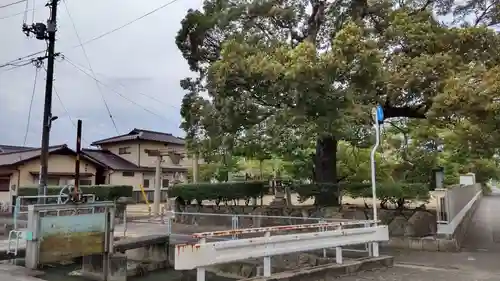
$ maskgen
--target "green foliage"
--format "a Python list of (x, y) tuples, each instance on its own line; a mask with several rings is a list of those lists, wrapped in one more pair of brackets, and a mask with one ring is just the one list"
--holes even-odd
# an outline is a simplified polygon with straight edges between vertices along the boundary
[[(306, 0), (278, 2), (273, 1), (205, 0), (202, 10), (188, 10), (175, 41), (192, 70), (199, 74), (195, 79), (184, 79), (180, 84), (187, 92), (183, 102), (181, 113), (189, 147), (198, 151), (207, 159), (221, 162), (228, 153), (258, 160), (280, 158), (286, 161), (283, 165), (283, 172), (298, 180), (313, 179), (313, 166), (317, 182), (324, 182), (325, 178), (317, 178), (319, 169), (331, 184), (369, 181), (369, 146), (373, 141), (373, 129), (368, 126), (371, 108), (377, 103), (382, 105), (387, 119), (381, 149), (377, 156), (377, 180), (383, 182), (429, 182), (432, 168), (445, 167), (445, 182), (456, 183), (460, 173), (474, 172), (480, 182), (500, 177), (498, 162), (500, 127), (500, 104), (497, 99), (500, 88), (500, 35), (488, 27), (498, 23), (499, 10), (497, 3), (474, 0), (459, 1), (317, 1), (312, 4)], [(327, 153), (315, 147), (325, 135), (338, 141), (337, 153)], [(444, 22), (437, 15), (446, 15), (451, 22)], [(396, 193), (395, 188), (387, 188), (390, 194)], [(202, 97), (201, 93), (208, 93), (209, 99)]]
[[(381, 202), (381, 208), (388, 208), (387, 204), (389, 203), (397, 206), (397, 208), (404, 208), (406, 204), (416, 201), (427, 201), (429, 198), (429, 188), (428, 184), (416, 183), (378, 183), (376, 191), (377, 197)], [(361, 183), (347, 183), (345, 184), (298, 184), (292, 185), (292, 190), (298, 193), (300, 200), (304, 201), (308, 199), (324, 193), (325, 190), (334, 190), (338, 192), (339, 188), (342, 193), (353, 198), (372, 198), (372, 189), (371, 184)]]
[(169, 192), (169, 196), (173, 197), (177, 197), (187, 202), (195, 200), (199, 203), (203, 200), (214, 200), (218, 204), (221, 202), (228, 202), (232, 200), (238, 200), (242, 199), (248, 202), (252, 198), (256, 198), (260, 197), (268, 190), (267, 183), (259, 181), (248, 182), (234, 182), (212, 183), (182, 184), (173, 186)]
[[(97, 201), (113, 201), (121, 197), (132, 197), (133, 187), (128, 185), (97, 185), (93, 186), (80, 186), (81, 194), (94, 194)], [(26, 187), (20, 187), (18, 191), (18, 196), (36, 196), (38, 192), (38, 186), (28, 186)], [(60, 186), (49, 186), (47, 189), (47, 195), (59, 195), (62, 187)]]
[[(404, 208), (406, 204), (416, 201), (422, 201), (426, 202), (430, 197), (429, 190), (429, 185), (426, 183), (405, 183), (399, 182), (395, 183), (391, 182), (386, 182), (384, 183), (377, 183), (376, 190), (376, 195), (379, 200), (382, 208), (387, 208), (388, 203), (395, 205), (400, 209)], [(353, 185), (351, 186), (347, 186), (344, 190), (345, 194), (353, 198), (372, 198), (372, 190), (371, 185)]]

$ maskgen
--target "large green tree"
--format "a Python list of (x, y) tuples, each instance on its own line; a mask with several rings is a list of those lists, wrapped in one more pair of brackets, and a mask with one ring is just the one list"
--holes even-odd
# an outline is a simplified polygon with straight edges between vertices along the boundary
[[(337, 183), (337, 150), (340, 139), (358, 143), (366, 138), (371, 108), (377, 103), (383, 106), (386, 119), (402, 117), (433, 120), (451, 124), (461, 118), (476, 124), (486, 117), (494, 119), (479, 129), (486, 132), (498, 124), (495, 120), (498, 112), (494, 88), (497, 84), (496, 67), (499, 61), (499, 36), (481, 24), (493, 24), (495, 10), (489, 9), (485, 16), (471, 24), (463, 15), (480, 10), (483, 6), (458, 6), (452, 1), (372, 1), (270, 0), (250, 1), (206, 0), (202, 10), (190, 10), (182, 22), (176, 41), (179, 48), (197, 77), (183, 80), (181, 84), (188, 92), (183, 100), (182, 115), (190, 147), (199, 151), (232, 151), (239, 139), (247, 136), (247, 131), (264, 122), (273, 124), (263, 135), (272, 139), (292, 141), (293, 145), (276, 145), (288, 147), (300, 147), (300, 143), (316, 139), (316, 149), (314, 155), (314, 181)], [(436, 18), (434, 11), (444, 14), (452, 13), (460, 28), (450, 27)], [(319, 204), (330, 204), (337, 201), (329, 195), (319, 197)], [(208, 94), (209, 98), (203, 98), (202, 93)]]

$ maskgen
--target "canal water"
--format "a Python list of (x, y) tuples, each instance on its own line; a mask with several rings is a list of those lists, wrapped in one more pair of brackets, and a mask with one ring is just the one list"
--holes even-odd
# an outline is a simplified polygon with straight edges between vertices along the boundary
[[(147, 275), (139, 277), (131, 277), (127, 278), (127, 281), (194, 281), (196, 280), (194, 272), (188, 276), (172, 269), (165, 269), (148, 273)], [(68, 266), (61, 266), (52, 268), (44, 269), (45, 274), (37, 278), (49, 281), (88, 281), (90, 280), (81, 277), (73, 276), (69, 276), (69, 273), (75, 270), (81, 268), (77, 265), (72, 265)], [(234, 279), (219, 277), (215, 278), (207, 278), (206, 281), (234, 281)]]

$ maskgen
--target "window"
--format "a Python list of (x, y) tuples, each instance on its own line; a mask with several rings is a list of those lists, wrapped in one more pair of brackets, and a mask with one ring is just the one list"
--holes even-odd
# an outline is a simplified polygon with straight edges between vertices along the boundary
[(127, 177), (134, 177), (134, 172), (127, 171), (123, 171), (125, 172), (122, 172), (122, 176)]
[(130, 149), (130, 147), (123, 147), (119, 148), (119, 153), (120, 155), (127, 154), (131, 154)]
[(150, 186), (150, 180), (148, 179), (144, 179), (143, 182), (143, 188), (149, 188)]
[(58, 177), (53, 177), (49, 176), (47, 181), (47, 185), (50, 186), (59, 186), (60, 184), (60, 178)]
[(169, 179), (163, 179), (162, 182), (162, 187), (164, 188), (168, 188), (169, 186)]
[(92, 185), (92, 180), (90, 179), (81, 179), (80, 181), (79, 179), (79, 184), (80, 186), (85, 185)]

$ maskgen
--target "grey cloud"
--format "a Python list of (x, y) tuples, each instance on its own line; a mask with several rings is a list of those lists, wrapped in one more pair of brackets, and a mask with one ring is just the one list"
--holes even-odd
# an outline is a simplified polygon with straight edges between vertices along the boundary
[[(174, 39), (182, 18), (188, 8), (199, 8), (201, 1), (180, 0), (166, 8), (106, 37), (88, 44), (85, 48), (98, 79), (111, 87), (127, 98), (155, 113), (148, 112), (133, 104), (106, 87), (101, 87), (121, 134), (135, 127), (170, 132), (181, 137), (179, 107), (184, 93), (179, 86), (179, 79), (191, 75), (185, 62), (175, 45)], [(79, 118), (83, 119), (84, 139), (88, 142), (116, 134), (95, 82), (64, 61), (58, 61), (56, 65), (55, 84), (57, 91), (70, 115), (75, 121)], [(123, 24), (165, 3), (164, 0), (139, 1), (135, 0), (66, 0), (82, 41), (85, 41)], [(26, 66), (10, 71), (0, 68), (0, 143), (15, 144), (22, 144), (24, 136), (30, 99), (33, 85), (34, 67)], [(27, 39), (20, 30), (23, 15), (0, 20), (0, 32), (8, 41), (1, 44), (0, 63), (44, 49), (44, 43), (33, 38)], [(57, 49), (74, 63), (89, 68), (81, 48), (71, 48), (79, 42), (63, 5), (59, 11)], [(53, 104), (53, 113), (60, 118), (54, 122), (52, 129), (51, 144), (67, 143), (71, 145), (75, 137), (75, 129), (54, 93)], [(42, 69), (39, 74), (27, 143), (29, 145), (38, 146), (40, 142), (41, 124), (45, 78), (45, 73)], [(0, 17), (21, 11), (25, 7), (21, 6), (0, 9)], [(44, 21), (48, 15), (48, 9), (42, 8), (36, 10), (35, 17), (37, 21)], [(40, 6), (42, 1), (37, 0), (35, 5)], [(30, 0), (30, 6), (34, 3)]]

